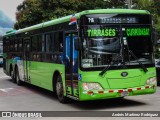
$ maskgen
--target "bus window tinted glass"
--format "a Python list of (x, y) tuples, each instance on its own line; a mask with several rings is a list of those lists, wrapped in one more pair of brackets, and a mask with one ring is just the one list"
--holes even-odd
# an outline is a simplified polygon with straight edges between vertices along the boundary
[(41, 52), (42, 52), (42, 35), (38, 35), (37, 38), (38, 45), (37, 43), (38, 46), (37, 47), (38, 50), (36, 51)]
[(46, 52), (53, 52), (54, 47), (53, 40), (53, 35), (55, 34), (51, 33), (50, 34), (46, 34), (45, 36), (46, 44)]
[(37, 51), (37, 36), (33, 36), (32, 39), (32, 51), (35, 52)]

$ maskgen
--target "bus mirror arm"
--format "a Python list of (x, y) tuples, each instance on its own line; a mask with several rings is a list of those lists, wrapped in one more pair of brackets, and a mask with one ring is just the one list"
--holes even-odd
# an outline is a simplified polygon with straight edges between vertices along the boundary
[(82, 44), (79, 37), (76, 37), (75, 39), (74, 46), (76, 50), (81, 51), (82, 49)]

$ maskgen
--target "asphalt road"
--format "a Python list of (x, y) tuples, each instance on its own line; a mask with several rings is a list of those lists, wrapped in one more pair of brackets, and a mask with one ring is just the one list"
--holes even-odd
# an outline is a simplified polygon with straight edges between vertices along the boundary
[(28, 84), (24, 84), (23, 86), (18, 86), (12, 82), (10, 77), (6, 76), (3, 72), (2, 68), (0, 68), (0, 111), (84, 111), (88, 110), (93, 111), (160, 111), (160, 87), (157, 88), (157, 92), (154, 94), (148, 95), (144, 95), (127, 97), (123, 99), (113, 99), (94, 101), (88, 101), (84, 102), (72, 101), (67, 104), (61, 104), (57, 99), (52, 93), (48, 91)]

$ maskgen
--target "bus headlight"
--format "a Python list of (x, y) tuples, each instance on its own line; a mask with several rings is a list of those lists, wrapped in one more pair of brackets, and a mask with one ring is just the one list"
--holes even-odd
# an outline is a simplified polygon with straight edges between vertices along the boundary
[(85, 91), (94, 90), (102, 90), (102, 88), (99, 83), (83, 83), (83, 88)]
[(149, 84), (156, 85), (157, 83), (157, 78), (155, 77), (148, 79), (146, 82), (147, 85), (151, 85)]

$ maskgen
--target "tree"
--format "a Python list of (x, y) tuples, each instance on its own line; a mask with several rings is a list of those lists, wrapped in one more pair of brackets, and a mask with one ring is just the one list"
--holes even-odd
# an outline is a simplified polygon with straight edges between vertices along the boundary
[(158, 31), (160, 34), (160, 25), (159, 27), (160, 21), (160, 0), (134, 0), (134, 1), (136, 4), (135, 8), (137, 9), (141, 9), (150, 11), (153, 17), (154, 25), (154, 26)]
[(14, 26), (16, 29), (21, 28), (23, 28), (27, 26), (31, 26), (31, 25), (39, 23), (41, 20), (42, 18), (43, 20), (42, 13), (42, 12), (40, 8), (39, 7), (38, 0), (25, 0), (24, 2), (17, 7), (17, 11), (16, 16), (17, 21)]
[[(152, 16), (153, 16), (154, 26), (156, 29), (159, 35), (159, 39), (160, 37), (160, 0), (135, 0), (136, 2), (136, 8), (141, 9), (145, 9), (151, 12)], [(160, 48), (160, 44), (157, 44), (155, 48), (156, 48), (155, 51), (155, 58), (160, 58), (160, 50), (159, 52)]]
[(20, 4), (17, 8), (17, 10), (16, 17), (17, 21), (14, 26), (16, 30), (17, 29), (22, 28), (37, 24), (43, 22), (53, 19), (68, 15), (76, 13), (84, 10), (95, 9), (114, 8), (122, 8), (124, 5), (125, 0), (24, 0), (24, 2)]
[(159, 34), (160, 37), (160, 0), (154, 0), (154, 6), (153, 4), (154, 10), (155, 24), (156, 25), (154, 25), (157, 30)]
[(150, 10), (153, 4), (154, 4), (154, 0), (134, 0), (134, 1), (136, 4), (136, 8), (140, 9), (149, 10)]

